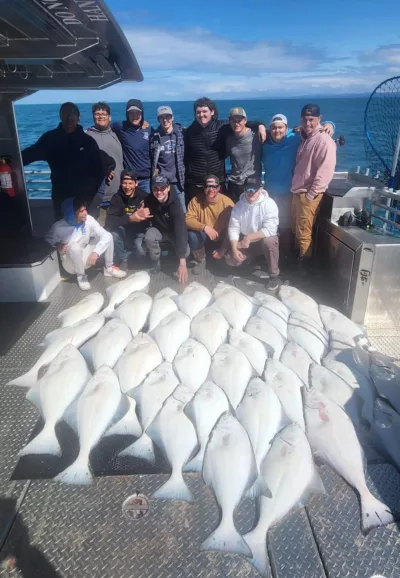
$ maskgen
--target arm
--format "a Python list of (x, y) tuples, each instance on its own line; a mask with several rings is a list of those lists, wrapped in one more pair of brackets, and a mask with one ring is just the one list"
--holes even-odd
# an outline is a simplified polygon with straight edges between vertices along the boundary
[(186, 265), (185, 257), (187, 248), (188, 238), (187, 229), (185, 221), (185, 216), (180, 202), (177, 198), (172, 204), (171, 202), (170, 210), (173, 224), (173, 228), (175, 240), (175, 249), (179, 260), (183, 260)]
[(263, 235), (260, 238), (276, 236), (279, 223), (279, 212), (277, 204), (271, 198), (265, 206), (262, 223), (262, 227), (259, 233)]
[(187, 229), (200, 232), (204, 230), (204, 224), (199, 221), (198, 209), (199, 207), (197, 200), (195, 198), (190, 201), (188, 206), (185, 218)]
[(115, 169), (115, 162), (113, 158), (108, 155), (103, 151), (101, 152), (98, 146), (96, 141), (88, 135), (86, 135), (88, 139), (85, 144), (89, 148), (88, 161), (90, 164), (90, 173), (92, 177), (96, 183), (96, 189), (100, 188), (102, 183), (109, 173), (108, 167), (113, 165)]
[(54, 223), (50, 229), (45, 235), (44, 238), (45, 242), (49, 243), (53, 248), (59, 241), (59, 239), (56, 234), (56, 227), (57, 223)]
[(45, 133), (39, 139), (36, 143), (29, 147), (25, 149), (21, 152), (23, 164), (24, 166), (29, 164), (41, 160), (46, 162), (48, 158), (49, 146), (49, 140)]
[(319, 145), (315, 161), (318, 167), (315, 173), (312, 185), (306, 195), (306, 198), (311, 202), (317, 194), (325, 192), (334, 175), (336, 163), (336, 145), (332, 139), (329, 136), (326, 141), (323, 142)]

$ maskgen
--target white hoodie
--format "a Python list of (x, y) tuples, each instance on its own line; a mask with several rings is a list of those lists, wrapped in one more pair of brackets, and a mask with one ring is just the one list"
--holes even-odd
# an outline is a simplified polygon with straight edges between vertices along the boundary
[(267, 191), (263, 190), (258, 200), (253, 205), (247, 201), (245, 193), (242, 194), (239, 201), (234, 207), (232, 211), (228, 229), (229, 240), (239, 240), (240, 235), (246, 236), (251, 233), (262, 231), (265, 237), (276, 236), (279, 222), (279, 214), (277, 204), (269, 196)]
[(44, 237), (45, 241), (49, 243), (53, 246), (57, 243), (61, 243), (69, 245), (73, 242), (80, 243), (83, 248), (91, 242), (97, 243), (93, 251), (100, 255), (104, 253), (110, 241), (111, 234), (104, 229), (94, 218), (88, 215), (84, 228), (82, 227), (77, 228), (73, 225), (69, 225), (64, 219), (55, 222), (48, 233)]

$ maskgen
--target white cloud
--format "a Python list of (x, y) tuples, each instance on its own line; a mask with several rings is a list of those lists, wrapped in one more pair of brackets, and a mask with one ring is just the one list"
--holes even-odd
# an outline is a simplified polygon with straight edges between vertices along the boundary
[(381, 65), (385, 65), (394, 66), (396, 70), (400, 71), (400, 44), (392, 44), (385, 46), (381, 46), (373, 51), (363, 53), (359, 56), (360, 62), (375, 62)]

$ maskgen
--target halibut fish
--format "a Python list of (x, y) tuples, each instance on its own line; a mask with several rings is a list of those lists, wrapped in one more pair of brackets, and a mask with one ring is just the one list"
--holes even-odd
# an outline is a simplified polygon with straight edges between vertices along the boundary
[(146, 429), (151, 423), (161, 408), (164, 402), (172, 393), (179, 383), (177, 378), (170, 363), (162, 363), (146, 377), (142, 384), (132, 390), (129, 394), (134, 396), (137, 404), (139, 418), (142, 428), (142, 434), (139, 439), (125, 449), (119, 454), (122, 456), (130, 456), (145, 459), (154, 465), (156, 460), (154, 450), (153, 442), (146, 433)]
[(304, 398), (304, 407), (308, 440), (314, 453), (330, 466), (352, 486), (356, 489), (359, 495), (361, 504), (361, 528), (365, 533), (375, 527), (392, 523), (394, 519), (393, 515), (389, 508), (373, 496), (367, 487), (364, 472), (364, 455), (353, 425), (350, 419), (342, 408), (323, 394), (313, 389), (303, 388)]
[(322, 329), (323, 325), (321, 319), (317, 302), (306, 294), (291, 286), (285, 285), (281, 285), (279, 289), (279, 296), (282, 301), (290, 311), (302, 313), (314, 319)]
[(210, 370), (210, 379), (216, 383), (225, 393), (234, 409), (237, 407), (253, 374), (253, 370), (251, 364), (243, 353), (229, 344), (222, 344), (219, 348), (213, 358)]
[(58, 329), (48, 335), (47, 345), (45, 350), (34, 365), (28, 372), (17, 378), (9, 382), (8, 385), (15, 385), (23, 387), (30, 387), (34, 386), (38, 379), (38, 374), (41, 368), (50, 364), (62, 350), (65, 346), (69, 344), (73, 345), (77, 348), (79, 348), (99, 331), (104, 324), (104, 317), (100, 313), (80, 322), (73, 326)]
[(67, 345), (63, 349), (51, 363), (46, 373), (28, 393), (26, 398), (37, 406), (42, 415), (44, 422), (44, 427), (38, 435), (20, 451), (19, 455), (40, 454), (61, 455), (61, 449), (55, 431), (56, 424), (61, 420), (66, 409), (79, 395), (91, 376), (88, 370), (84, 359), (77, 349), (72, 345)]
[(61, 322), (61, 327), (66, 327), (71, 326), (99, 312), (103, 306), (104, 298), (102, 294), (97, 292), (88, 295), (75, 305), (62, 311), (57, 317)]
[(195, 393), (205, 381), (208, 375), (211, 363), (211, 358), (205, 346), (193, 339), (189, 338), (181, 345), (174, 359), (173, 365), (175, 372), (181, 383), (186, 385)]
[(103, 364), (113, 368), (122, 354), (132, 337), (130, 329), (124, 322), (119, 319), (111, 319), (102, 328), (96, 336), (93, 341), (91, 354), (93, 367), (96, 372)]
[(209, 304), (212, 298), (211, 292), (205, 287), (199, 283), (195, 282), (191, 282), (175, 300), (177, 303), (179, 309), (191, 319), (192, 319)]
[(222, 282), (220, 282), (214, 290), (213, 295), (215, 298), (215, 303), (213, 307), (220, 311), (228, 322), (230, 326), (236, 329), (243, 330), (243, 329), (250, 317), (258, 309), (259, 301), (248, 296), (234, 287)]
[(315, 467), (310, 446), (304, 433), (298, 424), (290, 424), (277, 434), (272, 443), (272, 447), (264, 459), (261, 466), (261, 474), (266, 483), (271, 490), (272, 497), (261, 496), (258, 500), (259, 510), (259, 516), (257, 524), (253, 530), (243, 536), (252, 553), (251, 562), (258, 570), (262, 576), (268, 576), (267, 567), (267, 537), (269, 529), (278, 522), (295, 506), (304, 504), (311, 493), (324, 493), (324, 487)]
[(191, 472), (202, 472), (204, 456), (209, 437), (212, 430), (220, 416), (225, 412), (229, 411), (229, 403), (225, 394), (221, 388), (211, 381), (206, 381), (196, 393), (192, 400), (185, 406), (184, 412), (190, 419), (194, 425), (200, 447), (198, 452), (184, 468), (184, 471)]
[(269, 357), (273, 357), (275, 359), (279, 359), (286, 343), (286, 340), (279, 331), (264, 319), (256, 316), (250, 318), (245, 328), (245, 332), (254, 337), (265, 344), (269, 352)]
[(309, 380), (309, 370), (310, 366), (313, 361), (307, 352), (300, 346), (296, 343), (290, 341), (285, 345), (280, 358), (281, 363), (293, 371), (301, 380), (304, 384), (308, 384)]
[(149, 316), (149, 331), (151, 331), (166, 317), (170, 314), (178, 310), (178, 306), (172, 298), (178, 295), (176, 291), (168, 287), (155, 294), (151, 310)]
[(124, 322), (130, 329), (133, 337), (135, 337), (143, 328), (147, 320), (152, 304), (152, 299), (148, 294), (141, 292), (136, 292), (131, 295), (113, 312), (111, 316)]
[(150, 282), (150, 274), (146, 271), (139, 271), (116, 283), (108, 287), (106, 291), (109, 298), (109, 304), (101, 313), (106, 317), (110, 317), (116, 306), (121, 303), (135, 291), (142, 291), (147, 288)]
[(145, 432), (161, 450), (171, 466), (172, 472), (167, 482), (153, 493), (152, 497), (159, 499), (174, 499), (192, 502), (193, 498), (191, 493), (183, 478), (182, 469), (193, 453), (197, 446), (197, 437), (193, 424), (184, 412), (185, 405), (193, 398), (193, 393), (187, 386), (180, 384), (166, 400), (155, 418)]
[(80, 449), (78, 457), (72, 465), (58, 475), (55, 480), (65, 483), (86, 485), (92, 483), (93, 479), (90, 471), (89, 458), (91, 450), (96, 446), (112, 421), (121, 401), (121, 393), (117, 376), (108, 366), (103, 366), (94, 374), (85, 387), (78, 401), (77, 412), (77, 425)]
[(268, 360), (266, 364), (263, 376), (265, 382), (272, 387), (282, 405), (284, 411), (291, 422), (298, 423), (304, 432), (305, 426), (303, 412), (303, 406), (301, 392), (303, 384), (299, 377), (292, 371), (277, 360)]
[(180, 311), (172, 312), (160, 322), (150, 334), (157, 344), (165, 361), (172, 362), (174, 359), (180, 346), (189, 338), (190, 332), (190, 318), (185, 314)]
[(205, 308), (196, 315), (191, 322), (190, 333), (191, 337), (195, 339), (206, 347), (211, 356), (213, 356), (221, 345), (226, 342), (229, 328), (229, 325), (222, 313), (212, 308)]
[(241, 351), (248, 359), (258, 376), (262, 375), (268, 355), (271, 351), (265, 347), (264, 343), (252, 336), (242, 331), (234, 329), (229, 329), (229, 343), (234, 347)]
[(130, 395), (132, 389), (137, 387), (146, 377), (153, 370), (162, 362), (162, 355), (155, 341), (147, 333), (139, 333), (127, 346), (124, 352), (117, 362), (116, 369), (120, 384), (121, 391)]
[(204, 457), (203, 470), (203, 480), (212, 489), (221, 512), (221, 518), (218, 526), (206, 539), (201, 545), (200, 550), (212, 550), (235, 553), (251, 557), (251, 551), (235, 527), (233, 519), (234, 512), (246, 491), (252, 486), (257, 478), (257, 468), (253, 451), (247, 432), (237, 419), (229, 413), (223, 413), (211, 433)]

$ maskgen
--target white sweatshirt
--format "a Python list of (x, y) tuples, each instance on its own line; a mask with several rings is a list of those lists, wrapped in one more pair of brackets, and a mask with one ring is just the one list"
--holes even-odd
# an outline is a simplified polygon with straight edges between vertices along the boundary
[(97, 243), (93, 251), (100, 255), (104, 253), (110, 241), (111, 234), (101, 227), (95, 219), (88, 214), (84, 229), (86, 229), (84, 233), (82, 227), (77, 228), (73, 225), (69, 225), (64, 219), (55, 222), (49, 231), (44, 237), (45, 241), (49, 243), (53, 246), (57, 243), (61, 243), (69, 245), (73, 242), (77, 242), (83, 247), (87, 246), (90, 242), (95, 242)]
[(240, 199), (232, 210), (231, 216), (228, 229), (229, 240), (239, 240), (240, 234), (245, 236), (251, 233), (262, 231), (265, 237), (276, 236), (279, 222), (279, 214), (277, 204), (269, 196), (267, 191), (263, 190), (261, 195), (255, 204), (249, 204), (244, 193), (241, 195)]

